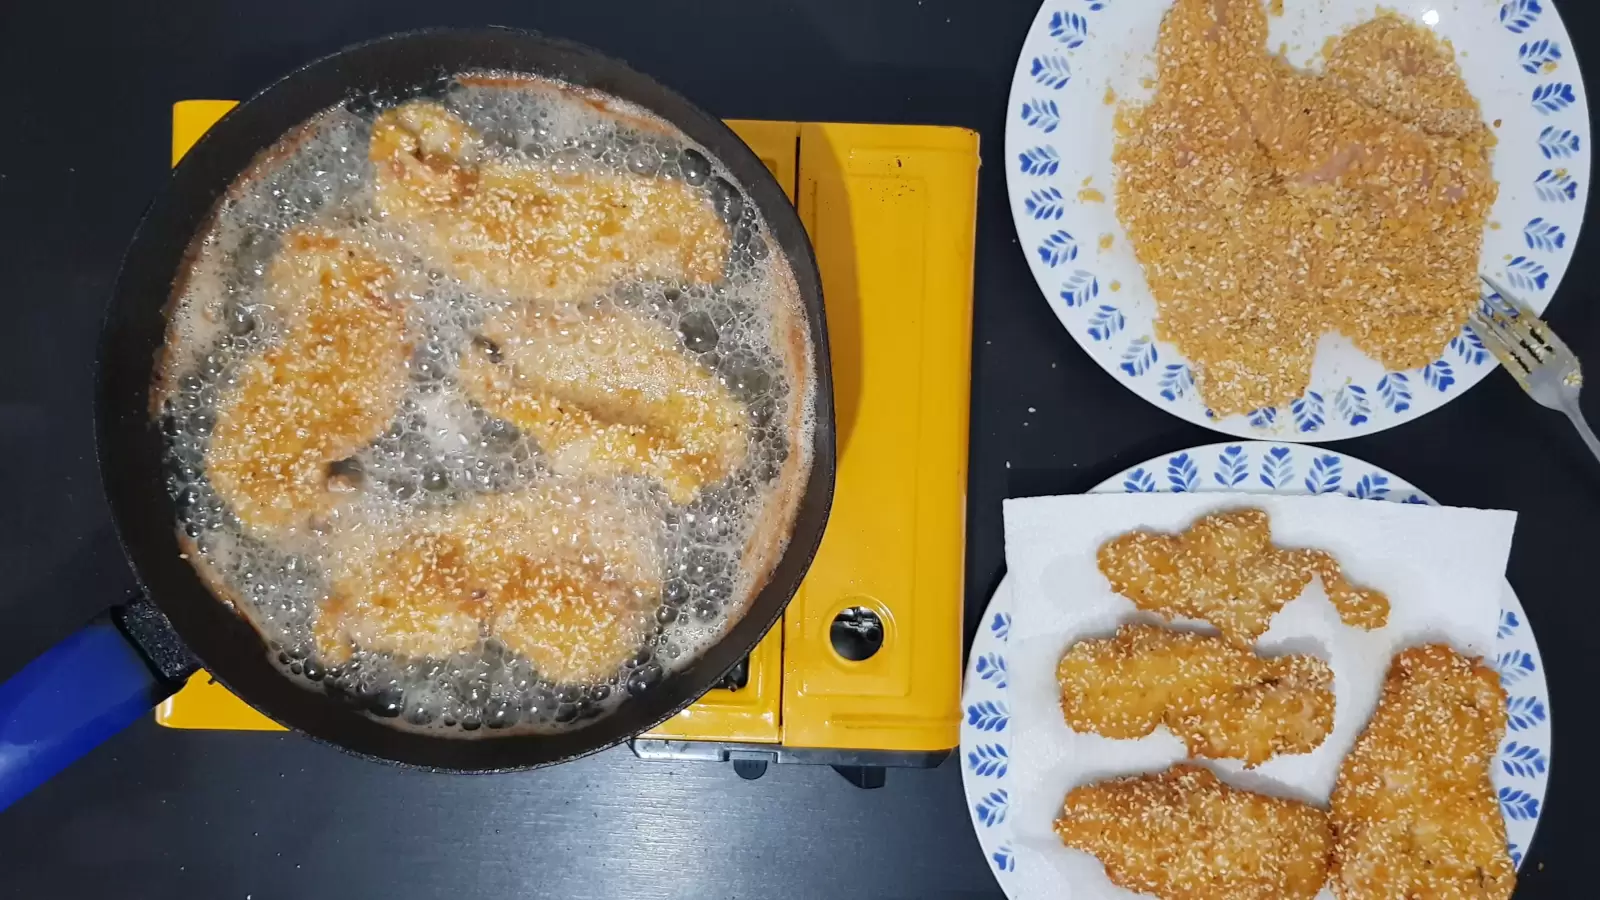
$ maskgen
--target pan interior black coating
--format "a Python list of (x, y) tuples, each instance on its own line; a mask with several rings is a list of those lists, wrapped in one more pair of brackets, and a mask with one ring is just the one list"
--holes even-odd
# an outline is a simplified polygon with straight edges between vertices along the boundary
[[(820, 286), (808, 239), (785, 195), (753, 153), (724, 125), (642, 74), (586, 48), (515, 30), (429, 31), (398, 35), (350, 48), (300, 69), (227, 115), (191, 150), (151, 207), (131, 244), (103, 330), (97, 420), (101, 470), (124, 547), (143, 585), (207, 669), (226, 686), (276, 721), (358, 754), (414, 766), (463, 771), (508, 770), (560, 762), (616, 744), (663, 721), (700, 696), (757, 643), (795, 592), (822, 536), (831, 499), (835, 468), (832, 396)], [(271, 663), (256, 631), (212, 595), (180, 553), (174, 508), (163, 487), (163, 439), (150, 411), (150, 374), (165, 339), (166, 306), (192, 240), (223, 192), (263, 149), (323, 108), (364, 98), (383, 103), (405, 99), (469, 70), (500, 70), (544, 76), (601, 91), (649, 109), (674, 124), (726, 166), (761, 211), (775, 243), (789, 261), (804, 306), (814, 359), (815, 416), (811, 467), (787, 550), (740, 620), (696, 662), (592, 725), (568, 732), (460, 740), (392, 729), (335, 698), (294, 685)]]

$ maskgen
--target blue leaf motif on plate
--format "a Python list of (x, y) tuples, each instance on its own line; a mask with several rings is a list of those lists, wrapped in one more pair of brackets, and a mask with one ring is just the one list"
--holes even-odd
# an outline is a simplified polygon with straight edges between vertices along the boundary
[(1530, 249), (1550, 252), (1564, 247), (1567, 239), (1565, 234), (1559, 226), (1540, 217), (1532, 220), (1526, 225), (1523, 232), (1526, 243)]
[(1009, 614), (997, 612), (994, 616), (989, 626), (991, 631), (1000, 641), (1004, 642), (1008, 641), (1011, 618)]
[(1538, 139), (1538, 146), (1546, 159), (1572, 157), (1581, 150), (1581, 137), (1571, 130), (1548, 126), (1542, 130)]
[(1545, 39), (1522, 43), (1517, 54), (1522, 67), (1530, 74), (1537, 74), (1543, 69), (1553, 69), (1553, 64), (1561, 59), (1563, 54), (1558, 43)]
[(1315, 458), (1304, 483), (1307, 491), (1314, 494), (1337, 491), (1342, 478), (1342, 458), (1333, 454), (1322, 454)]
[(1508, 853), (1512, 860), (1515, 867), (1520, 868), (1523, 860), (1523, 854), (1517, 844), (1513, 843), (1508, 843)]
[(1055, 101), (1046, 99), (1035, 98), (1024, 102), (1021, 107), (1020, 114), (1023, 121), (1028, 125), (1039, 129), (1045, 133), (1052, 133), (1060, 125), (1060, 117), (1059, 108)]
[(1535, 180), (1536, 193), (1543, 202), (1563, 203), (1575, 200), (1578, 186), (1576, 182), (1565, 169), (1543, 170)]
[(1052, 14), (1048, 23), (1049, 34), (1068, 49), (1075, 49), (1084, 43), (1088, 34), (1088, 23), (1086, 18), (1076, 13), (1064, 13), (1059, 11)]
[(1412, 396), (1408, 378), (1402, 373), (1388, 373), (1380, 379), (1377, 385), (1377, 392), (1387, 408), (1398, 413), (1407, 411), (1410, 407), (1410, 403)]
[(1168, 481), (1173, 491), (1178, 492), (1191, 492), (1197, 487), (1199, 480), (1199, 474), (1197, 466), (1187, 453), (1181, 453), (1169, 459), (1167, 470)]
[(999, 744), (982, 744), (969, 751), (967, 759), (970, 768), (976, 775), (987, 776), (1004, 777), (1007, 773), (1009, 762), (1008, 752), (1004, 746)]
[(1123, 485), (1125, 492), (1130, 493), (1152, 493), (1156, 491), (1156, 484), (1153, 476), (1141, 467), (1130, 473)]
[(1160, 394), (1167, 402), (1172, 402), (1185, 395), (1194, 384), (1193, 374), (1186, 364), (1176, 363), (1166, 365), (1159, 380)]
[(1541, 291), (1545, 289), (1549, 279), (1548, 271), (1541, 263), (1524, 256), (1517, 256), (1507, 263), (1506, 276), (1512, 287), (1524, 291)]
[(1509, 688), (1537, 669), (1532, 655), (1525, 651), (1512, 650), (1499, 654), (1494, 665), (1500, 674), (1502, 685)]
[[(1060, 297), (1069, 308), (1080, 306), (1087, 303), (1098, 295), (1098, 280), (1092, 273), (1081, 270), (1076, 270), (1063, 281)], [(1076, 255), (1075, 247), (1072, 254)]]
[(1540, 805), (1538, 799), (1524, 791), (1504, 787), (1499, 790), (1498, 794), (1501, 805), (1506, 814), (1513, 820), (1521, 820), (1538, 819)]
[(1543, 114), (1548, 115), (1562, 111), (1577, 101), (1572, 85), (1562, 82), (1555, 82), (1535, 88), (1532, 94), (1532, 106)]
[(1057, 230), (1046, 237), (1037, 249), (1037, 253), (1043, 262), (1050, 267), (1054, 267), (1065, 261), (1075, 260), (1079, 252), (1076, 241), (1070, 233), (1064, 230)]
[(997, 868), (1002, 871), (1011, 872), (1015, 871), (1015, 855), (1009, 845), (1003, 845), (992, 854), (992, 858)]
[(1472, 330), (1472, 325), (1462, 325), (1460, 334), (1450, 338), (1450, 348), (1461, 360), (1462, 364), (1471, 365), (1482, 365), (1490, 359), (1490, 352), (1483, 344), (1483, 340), (1476, 331)]
[(1223, 487), (1235, 487), (1248, 478), (1249, 458), (1241, 446), (1227, 446), (1219, 456), (1216, 470), (1213, 475), (1214, 480)]
[(1408, 504), (1419, 505), (1432, 505), (1430, 501), (1419, 494), (1412, 493), (1399, 502)]
[(1260, 479), (1265, 486), (1276, 489), (1288, 485), (1294, 477), (1294, 471), (1290, 447), (1272, 447), (1264, 457)]
[(1379, 500), (1386, 499), (1389, 492), (1389, 479), (1382, 474), (1372, 473), (1361, 477), (1356, 484), (1349, 492), (1349, 496), (1358, 499), (1368, 499)]
[(1361, 425), (1369, 420), (1370, 410), (1370, 402), (1365, 388), (1352, 384), (1342, 387), (1335, 396), (1335, 409), (1343, 419), (1353, 426)]
[(1089, 320), (1088, 334), (1093, 341), (1102, 341), (1114, 335), (1122, 330), (1125, 324), (1124, 315), (1115, 307), (1101, 304)]
[(1004, 731), (1009, 721), (1009, 712), (1006, 704), (995, 701), (981, 701), (967, 707), (967, 723), (981, 731), (994, 732)]
[(992, 827), (1003, 822), (1008, 812), (1009, 800), (1008, 792), (1004, 789), (998, 789), (982, 797), (974, 807), (978, 820), (988, 827)]
[(990, 653), (979, 657), (975, 663), (975, 671), (982, 680), (993, 682), (996, 688), (1003, 689), (1007, 688), (1007, 668), (1004, 658), (998, 654)]
[(1035, 220), (1060, 219), (1064, 211), (1063, 196), (1059, 190), (1054, 187), (1032, 191), (1024, 201), (1024, 208)]
[(1501, 6), (1499, 13), (1499, 20), (1506, 29), (1514, 33), (1521, 33), (1525, 31), (1535, 23), (1542, 12), (1542, 8), (1538, 0), (1510, 0)]
[(1513, 612), (1509, 610), (1502, 610), (1499, 624), (1497, 628), (1497, 638), (1502, 639), (1510, 637), (1522, 625), (1519, 617)]
[(1517, 732), (1529, 730), (1544, 722), (1549, 714), (1543, 701), (1535, 696), (1512, 697), (1507, 703), (1508, 723), (1510, 729)]
[(1022, 151), (1019, 155), (1019, 168), (1024, 175), (1045, 176), (1053, 175), (1058, 171), (1060, 164), (1060, 154), (1051, 146), (1045, 144)]
[(1263, 407), (1251, 411), (1248, 415), (1247, 420), (1252, 427), (1264, 429), (1273, 425), (1277, 416), (1277, 410), (1273, 407)]
[(1066, 86), (1071, 78), (1070, 64), (1066, 58), (1057, 56), (1035, 57), (1031, 62), (1030, 73), (1036, 82), (1045, 87), (1058, 90)]
[(1313, 391), (1308, 391), (1304, 396), (1291, 402), (1291, 410), (1297, 430), (1303, 433), (1316, 431), (1321, 428), (1324, 423), (1324, 404), (1321, 395)]
[(1502, 748), (1499, 761), (1502, 769), (1509, 775), (1528, 778), (1532, 778), (1545, 773), (1548, 767), (1548, 759), (1538, 747), (1523, 744), (1513, 741)]
[(1112, 0), (1090, 0), (1087, 7), (1092, 11), (1099, 11), (1109, 6)]
[(1422, 371), (1422, 377), (1429, 386), (1442, 393), (1447, 392), (1455, 382), (1453, 370), (1447, 361), (1441, 359), (1425, 366)]
[(1132, 342), (1123, 354), (1120, 368), (1130, 376), (1142, 376), (1157, 361), (1157, 350), (1152, 340), (1147, 337), (1141, 337)]

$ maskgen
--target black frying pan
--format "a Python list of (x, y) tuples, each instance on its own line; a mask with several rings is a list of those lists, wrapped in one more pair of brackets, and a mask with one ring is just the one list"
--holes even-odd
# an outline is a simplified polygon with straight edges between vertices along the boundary
[[(813, 558), (827, 521), (835, 475), (832, 386), (819, 277), (809, 241), (792, 206), (762, 163), (728, 127), (645, 75), (583, 46), (508, 29), (416, 31), (357, 45), (304, 66), (230, 112), (186, 155), (140, 225), (128, 251), (105, 322), (99, 367), (97, 434), (101, 470), (120, 537), (144, 591), (142, 597), (105, 615), (0, 686), (0, 809), (174, 692), (199, 664), (261, 712), (284, 725), (365, 757), (439, 770), (486, 772), (529, 768), (565, 761), (617, 744), (664, 721), (706, 692), (751, 649), (779, 618)], [(212, 595), (180, 553), (176, 512), (163, 484), (164, 440), (150, 410), (151, 372), (166, 335), (165, 308), (193, 237), (204, 226), (218, 198), (263, 149), (319, 111), (340, 103), (402, 100), (437, 85), (456, 72), (493, 68), (552, 77), (632, 101), (670, 121), (724, 164), (758, 208), (799, 284), (815, 353), (816, 417), (812, 466), (787, 551), (740, 621), (693, 664), (581, 729), (555, 734), (452, 738), (395, 730), (331, 694), (306, 689), (279, 673), (255, 629)]]

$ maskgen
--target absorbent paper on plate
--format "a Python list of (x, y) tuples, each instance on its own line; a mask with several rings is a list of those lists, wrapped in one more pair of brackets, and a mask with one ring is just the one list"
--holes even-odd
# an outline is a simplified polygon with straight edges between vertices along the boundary
[[(1337, 495), (1286, 496), (1207, 494), (1105, 494), (1007, 500), (1004, 508), (1006, 555), (1015, 601), (1010, 640), (1008, 695), (1013, 733), (1011, 749), (1012, 808), (1019, 892), (1029, 900), (1125, 900), (1140, 896), (1112, 885), (1095, 857), (1063, 847), (1051, 829), (1068, 789), (1112, 777), (1158, 772), (1185, 758), (1184, 744), (1162, 727), (1145, 739), (1126, 741), (1073, 732), (1062, 720), (1054, 667), (1068, 647), (1080, 639), (1110, 636), (1123, 621), (1158, 621), (1115, 592), (1097, 568), (1096, 550), (1109, 539), (1138, 528), (1177, 533), (1208, 513), (1244, 507), (1261, 508), (1270, 515), (1273, 541), (1280, 547), (1311, 547), (1331, 552), (1354, 584), (1384, 591), (1392, 604), (1388, 627), (1371, 633), (1343, 625), (1317, 580), (1278, 614), (1255, 648), (1262, 654), (1309, 653), (1330, 662), (1335, 675), (1335, 727), (1323, 745), (1310, 754), (1279, 756), (1250, 771), (1236, 761), (1200, 761), (1233, 786), (1306, 801), (1325, 808), (1340, 764), (1373, 713), (1390, 660), (1397, 651), (1419, 643), (1444, 642), (1469, 655), (1490, 656), (1494, 648), (1505, 569), (1515, 522), (1515, 513), (1358, 500)], [(1203, 623), (1179, 621), (1175, 626), (1212, 631)]]

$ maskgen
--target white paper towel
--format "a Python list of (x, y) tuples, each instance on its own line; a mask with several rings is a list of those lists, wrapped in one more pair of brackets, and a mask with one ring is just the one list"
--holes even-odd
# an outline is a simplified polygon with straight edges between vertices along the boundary
[[(1270, 515), (1274, 543), (1286, 547), (1313, 547), (1331, 552), (1354, 584), (1384, 590), (1392, 605), (1388, 627), (1373, 633), (1345, 627), (1317, 581), (1277, 615), (1256, 648), (1263, 654), (1308, 653), (1329, 661), (1335, 673), (1336, 712), (1333, 733), (1313, 754), (1280, 756), (1251, 771), (1234, 761), (1204, 761), (1231, 785), (1326, 806), (1339, 766), (1373, 712), (1391, 656), (1401, 648), (1440, 640), (1472, 655), (1492, 654), (1505, 567), (1516, 514), (1359, 500), (1336, 496), (1206, 494), (1108, 494), (1008, 500), (1005, 504), (1006, 557), (1016, 599), (1010, 638), (1008, 697), (1012, 721), (1011, 776), (1019, 895), (1030, 899), (1123, 900), (1140, 896), (1110, 884), (1096, 858), (1062, 846), (1050, 827), (1069, 788), (1111, 777), (1161, 771), (1184, 757), (1184, 745), (1164, 728), (1138, 742), (1074, 733), (1063, 721), (1054, 673), (1061, 654), (1078, 639), (1110, 636), (1122, 621), (1155, 619), (1112, 590), (1096, 565), (1096, 550), (1111, 537), (1139, 528), (1177, 532), (1209, 512), (1240, 507), (1262, 508)], [(1180, 625), (1209, 631), (1202, 622)]]

